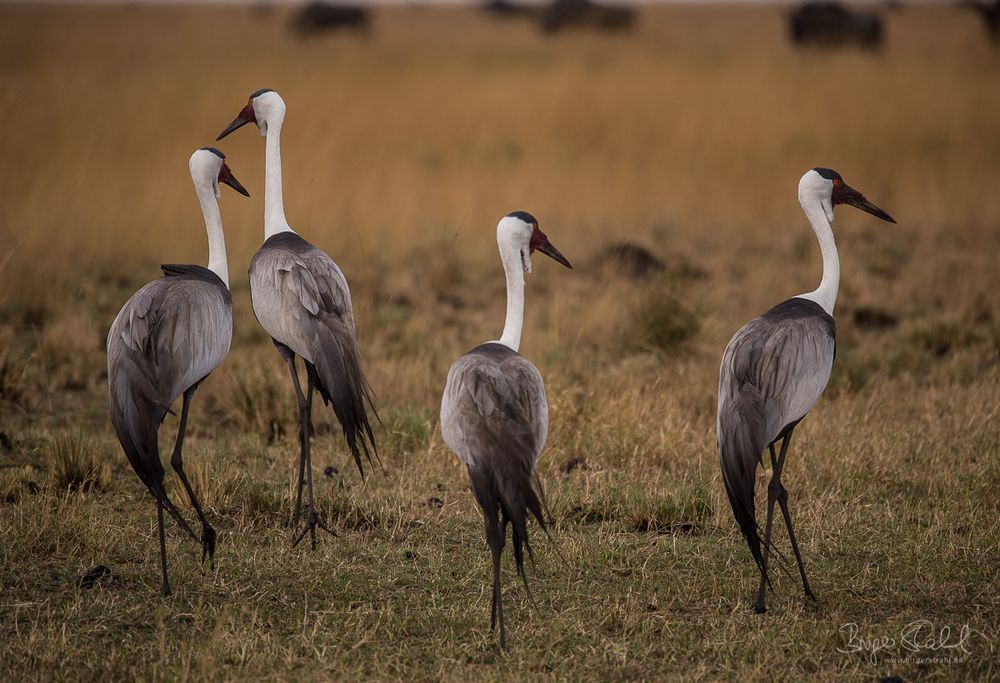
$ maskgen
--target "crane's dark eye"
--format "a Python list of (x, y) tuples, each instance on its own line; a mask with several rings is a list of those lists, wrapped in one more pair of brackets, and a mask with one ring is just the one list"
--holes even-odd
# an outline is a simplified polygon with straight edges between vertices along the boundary
[(839, 179), (835, 179), (834, 178), (833, 183), (835, 186), (839, 186), (841, 182)]

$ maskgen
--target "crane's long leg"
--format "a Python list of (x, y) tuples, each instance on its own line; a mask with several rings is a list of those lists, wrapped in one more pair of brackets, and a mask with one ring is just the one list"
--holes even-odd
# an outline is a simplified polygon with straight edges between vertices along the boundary
[(166, 559), (165, 536), (164, 528), (163, 507), (161, 501), (157, 499), (158, 526), (160, 546), (160, 554), (163, 582), (163, 595), (166, 596), (170, 594), (170, 590), (168, 576)]
[[(307, 390), (305, 398), (305, 406), (306, 420), (302, 420), (300, 415), (300, 426), (299, 432), (300, 440), (300, 458), (296, 494), (295, 511), (292, 526), (297, 527), (301, 512), (302, 491), (305, 484), (305, 469), (309, 460), (311, 468), (311, 436), (314, 432), (312, 421), (312, 400), (314, 384), (314, 377), (307, 364)], [(300, 393), (299, 384), (293, 356), (291, 362), (292, 375), (297, 391), (297, 399)], [(300, 404), (300, 414), (302, 409)]]
[(293, 546), (297, 545), (302, 539), (307, 531), (310, 533), (312, 549), (315, 549), (317, 544), (316, 533), (316, 526), (335, 536), (337, 535), (323, 523), (315, 509), (315, 504), (309, 438), (311, 423), (311, 410), (312, 400), (315, 384), (315, 377), (311, 368), (307, 363), (307, 395), (303, 399), (301, 405), (302, 414), (300, 418), (304, 437), (303, 442), (304, 446), (303, 450), (304, 466), (308, 499), (308, 517), (305, 525), (293, 541)]
[(778, 480), (777, 461), (773, 443), (769, 447), (772, 464), (772, 477), (768, 487), (768, 508), (765, 529), (763, 553), (763, 562), (761, 570), (761, 578), (756, 601), (754, 605), (754, 611), (759, 614), (766, 612), (765, 597), (765, 591), (768, 580), (768, 560), (771, 543), (771, 536), (774, 508), (780, 485)]
[[(308, 364), (306, 368), (307, 376), (307, 388), (305, 398), (305, 416), (302, 422), (302, 436), (305, 446), (305, 468), (307, 468), (310, 518), (315, 514), (314, 506), (312, 476), (311, 453), (312, 417), (312, 403), (314, 388), (314, 375)], [(303, 468), (300, 468), (299, 498), (301, 496)], [(313, 548), (315, 548), (315, 528), (311, 530)]]
[[(309, 456), (311, 431), (311, 390), (312, 378), (308, 377), (309, 387), (307, 391), (308, 396), (306, 410), (310, 418), (302, 422), (301, 415), (302, 408), (300, 405), (300, 426), (299, 430), (300, 442), (300, 457), (296, 492), (295, 511), (293, 521), (293, 527), (297, 527), (301, 512), (302, 491), (305, 483), (305, 470)], [(294, 372), (294, 359), (292, 363), (294, 381), (298, 389), (298, 379)]]
[(493, 584), (491, 614), (491, 631), (499, 624), (500, 649), (506, 649), (505, 632), (501, 594), (500, 571), (500, 561), (505, 542), (505, 534), (498, 524), (496, 509), (489, 511), (483, 508), (486, 529), (487, 541), (492, 554)]
[(778, 480), (778, 501), (788, 532), (802, 580), (805, 595), (812, 600), (816, 599), (810, 588), (794, 532), (790, 515), (787, 504), (788, 493), (780, 482), (780, 477), (792, 434), (790, 430), (783, 440), (779, 458), (777, 464), (776, 476)]
[(216, 544), (216, 531), (209, 523), (191, 486), (183, 468), (182, 451), (184, 438), (186, 433), (186, 425), (190, 403), (198, 386), (197, 383), (184, 392), (182, 409), (175, 446), (171, 458), (171, 465), (178, 475), (195, 509), (203, 528), (201, 542), (203, 550), (202, 563), (207, 556), (211, 563), (211, 568), (215, 568), (214, 559)]
[(318, 522), (318, 517), (315, 510), (314, 492), (312, 475), (311, 452), (309, 441), (311, 421), (311, 405), (314, 386), (312, 373), (307, 366), (307, 392), (303, 406), (302, 425), (304, 445), (306, 475), (308, 498), (308, 515), (307, 526), (310, 534), (311, 546), (314, 550), (317, 544), (315, 527)]
[[(302, 493), (305, 482), (305, 470), (308, 460), (311, 468), (311, 436), (314, 432), (312, 421), (312, 400), (314, 385), (314, 377), (307, 364), (307, 390), (305, 398), (305, 410), (307, 417), (305, 421), (300, 419), (300, 445), (301, 451), (304, 455), (300, 457), (298, 479), (296, 490), (295, 512), (293, 520), (293, 527), (297, 525), (300, 517)], [(298, 386), (297, 374), (293, 373), (294, 381)], [(294, 369), (294, 360), (292, 366)]]
[(292, 523), (293, 528), (297, 526), (300, 517), (302, 492), (309, 442), (307, 427), (308, 421), (303, 421), (302, 417), (305, 410), (305, 399), (303, 395), (297, 372), (294, 352), (288, 347), (273, 339), (274, 345), (288, 367), (296, 398), (299, 416), (300, 457), (299, 462), (299, 474), (296, 489), (296, 498)]

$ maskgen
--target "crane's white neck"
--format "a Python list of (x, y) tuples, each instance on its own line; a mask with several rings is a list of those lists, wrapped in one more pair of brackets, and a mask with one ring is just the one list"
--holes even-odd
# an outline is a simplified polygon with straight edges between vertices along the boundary
[(809, 299), (819, 304), (829, 316), (833, 316), (834, 309), (839, 289), (840, 277), (840, 262), (830, 219), (827, 215), (832, 215), (832, 210), (827, 212), (819, 199), (812, 197), (800, 198), (801, 205), (817, 237), (821, 250), (823, 261), (823, 273), (820, 285), (812, 292), (800, 295), (799, 298)]
[(520, 247), (511, 240), (500, 241), (500, 253), (506, 277), (507, 299), (506, 318), (503, 332), (499, 342), (518, 352), (523, 328), (525, 278)]
[(264, 222), (265, 240), (276, 234), (287, 231), (294, 232), (288, 224), (284, 214), (283, 203), (280, 143), (280, 134), (284, 116), (278, 116), (267, 122), (266, 137), (265, 178), (265, 213)]
[(208, 248), (209, 252), (208, 269), (214, 272), (223, 282), (228, 290), (229, 284), (227, 256), (220, 210), (215, 191), (215, 183), (209, 182), (196, 184), (196, 188), (203, 214), (208, 238)]

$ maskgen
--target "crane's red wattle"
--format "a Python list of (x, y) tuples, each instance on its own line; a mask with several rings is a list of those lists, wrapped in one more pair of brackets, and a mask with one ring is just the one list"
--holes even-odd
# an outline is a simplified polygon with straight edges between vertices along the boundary
[(531, 254), (537, 249), (548, 242), (547, 236), (536, 225), (533, 226), (533, 230), (529, 245), (529, 250)]

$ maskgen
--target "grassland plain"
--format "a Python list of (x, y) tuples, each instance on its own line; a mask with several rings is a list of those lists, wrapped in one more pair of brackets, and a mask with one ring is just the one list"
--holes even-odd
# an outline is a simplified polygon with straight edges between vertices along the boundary
[[(946, 7), (906, 7), (887, 14), (887, 45), (880, 53), (793, 52), (785, 43), (781, 9), (649, 8), (628, 37), (573, 34), (547, 41), (527, 24), (493, 22), (469, 9), (377, 9), (372, 36), (296, 40), (281, 9), (0, 6), (0, 207), (0, 671), (5, 680), (590, 679), (997, 679), (1000, 629), (1000, 298), (1000, 52), (990, 49), (973, 14)], [(279, 89), (289, 105), (283, 150), (288, 217), (301, 234), (333, 255), (351, 280), (364, 361), (384, 418), (378, 430), (385, 473), (360, 483), (326, 411), (317, 411), (316, 463), (321, 510), (340, 533), (313, 551), (289, 548), (295, 441), (294, 403), (278, 358), (250, 313), (244, 269), (261, 238), (263, 143), (247, 130), (223, 142), (231, 167), (255, 197), (222, 196), (236, 310), (233, 352), (195, 398), (186, 452), (194, 483), (220, 532), (217, 572), (201, 571), (198, 549), (167, 529), (174, 595), (160, 598), (154, 508), (119, 451), (106, 416), (103, 337), (120, 305), (165, 262), (205, 262), (205, 237), (185, 165), (262, 85)], [(785, 477), (818, 604), (805, 604), (794, 580), (779, 573), (765, 617), (749, 612), (756, 577), (722, 492), (713, 442), (718, 360), (729, 336), (746, 320), (819, 281), (820, 255), (794, 196), (798, 176), (813, 165), (829, 165), (900, 220), (895, 227), (842, 207), (836, 225), (843, 266), (837, 364), (828, 392), (799, 430)], [(499, 333), (505, 305), (493, 226), (511, 209), (529, 209), (576, 267), (572, 273), (539, 261), (529, 281), (525, 352), (547, 379), (552, 433), (541, 467), (567, 569), (540, 535), (531, 579), (540, 608), (531, 610), (506, 564), (510, 653), (498, 654), (488, 628), (487, 550), (465, 475), (437, 431), (437, 406), (448, 365), (460, 352)], [(848, 652), (844, 624), (856, 623), (865, 640), (893, 638), (918, 619), (972, 632), (953, 663), (895, 645), (874, 656)], [(650, 279), (631, 279), (599, 255), (622, 240), (645, 247), (666, 265)], [(114, 578), (88, 590), (76, 580), (98, 563), (112, 567)], [(171, 416), (160, 433), (167, 444), (177, 423)]]

